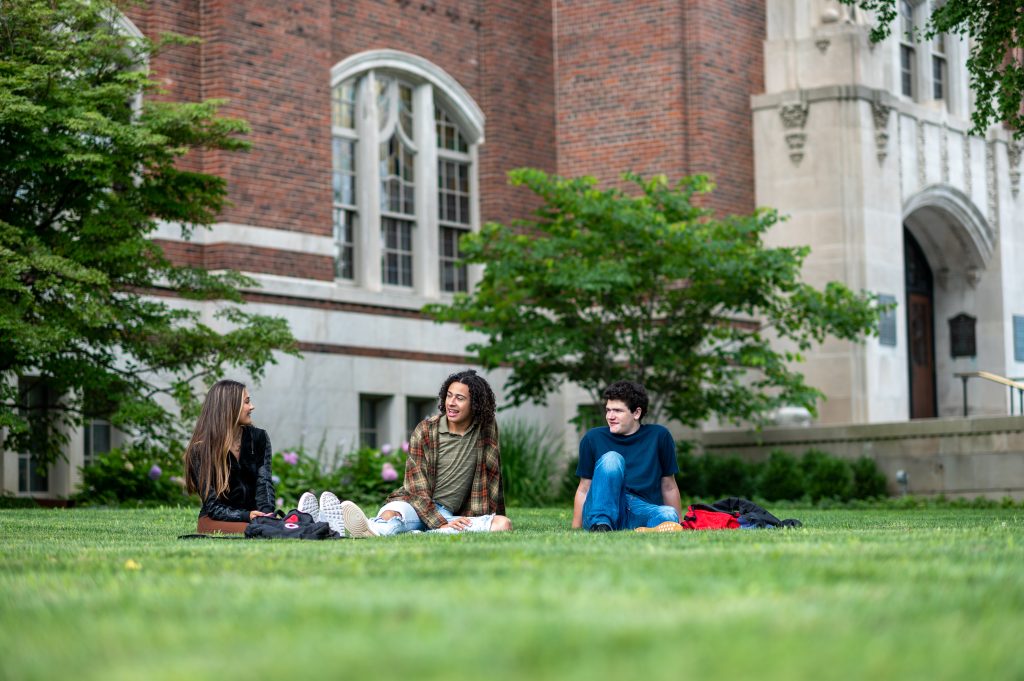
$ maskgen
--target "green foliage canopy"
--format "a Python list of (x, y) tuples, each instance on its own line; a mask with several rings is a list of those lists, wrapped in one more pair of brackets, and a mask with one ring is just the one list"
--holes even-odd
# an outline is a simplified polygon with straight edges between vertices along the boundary
[[(808, 248), (766, 248), (762, 236), (779, 218), (772, 209), (718, 220), (692, 202), (693, 197), (712, 189), (705, 176), (686, 177), (673, 187), (661, 176), (646, 181), (629, 175), (640, 192), (634, 197), (618, 189), (600, 190), (592, 178), (561, 179), (530, 168), (511, 172), (512, 183), (527, 187), (543, 200), (534, 220), (516, 222), (511, 226), (492, 223), (461, 240), (464, 261), (486, 265), (481, 283), (471, 294), (457, 295), (452, 304), (426, 307), (438, 320), (457, 321), (487, 338), (469, 346), (485, 367), (511, 366), (513, 373), (505, 386), (512, 404), (540, 401), (566, 381), (576, 382), (599, 404), (601, 391), (611, 382), (625, 378), (643, 382), (652, 395), (651, 413), (693, 425), (713, 414), (727, 419), (756, 421), (779, 405), (800, 404), (813, 411), (821, 394), (791, 367), (806, 350), (829, 335), (854, 341), (877, 328), (875, 296), (855, 293), (835, 282), (818, 291), (798, 278)], [(773, 337), (783, 340), (788, 350), (773, 350)]]
[[(162, 46), (130, 35), (118, 25), (117, 6), (105, 0), (0, 0), (0, 448), (31, 451), (47, 463), (60, 455), (66, 429), (93, 414), (136, 436), (139, 446), (177, 447), (183, 434), (181, 422), (169, 409), (175, 404), (188, 415), (195, 412), (199, 383), (221, 377), (226, 367), (236, 367), (258, 377), (276, 349), (290, 350), (294, 342), (284, 320), (243, 312), (238, 287), (254, 283), (235, 273), (213, 274), (200, 269), (173, 266), (149, 238), (160, 220), (180, 224), (186, 232), (211, 223), (226, 204), (226, 184), (221, 178), (189, 170), (180, 160), (193, 149), (244, 150), (245, 122), (217, 116), (218, 102), (176, 103), (165, 101), (147, 70), (147, 58)], [(18, 390), (18, 376), (34, 375), (46, 383), (53, 402), (28, 408)], [(166, 296), (197, 300), (219, 300), (218, 331), (202, 321), (196, 309), (167, 305)]]
[[(940, 34), (958, 35), (970, 39), (967, 67), (970, 78), (970, 86), (976, 95), (975, 107), (972, 115), (973, 133), (984, 136), (990, 125), (1005, 122), (1014, 132), (1015, 139), (1024, 136), (1024, 59), (1024, 10), (1019, 2), (1004, 0), (948, 0), (936, 4), (926, 24), (910, 38), (917, 41), (930, 40)], [(888, 36), (898, 15), (898, 0), (841, 0), (844, 4), (853, 5), (875, 13), (877, 23), (870, 36), (872, 41), (879, 42)]]

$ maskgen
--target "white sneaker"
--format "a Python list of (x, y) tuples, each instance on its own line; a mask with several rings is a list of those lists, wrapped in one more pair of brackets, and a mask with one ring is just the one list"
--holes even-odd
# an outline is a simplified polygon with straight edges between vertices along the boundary
[(370, 528), (366, 515), (357, 505), (350, 501), (343, 501), (341, 505), (344, 521), (345, 530), (350, 537), (357, 538), (372, 537), (377, 535)]
[(308, 514), (312, 516), (314, 522), (320, 522), (320, 509), (315, 495), (307, 491), (300, 496), (297, 506), (297, 510)]
[(333, 493), (329, 491), (324, 491), (321, 495), (319, 503), (320, 515), (320, 520), (329, 524), (330, 528), (341, 536), (345, 535), (345, 522), (342, 510), (342, 504), (337, 496)]

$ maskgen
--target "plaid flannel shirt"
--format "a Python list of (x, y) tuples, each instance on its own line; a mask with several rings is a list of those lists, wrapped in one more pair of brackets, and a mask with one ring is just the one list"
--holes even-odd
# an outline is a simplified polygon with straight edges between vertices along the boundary
[[(448, 522), (439, 512), (433, 500), (436, 483), (439, 437), (440, 415), (435, 415), (419, 423), (411, 435), (403, 485), (389, 496), (387, 501), (402, 500), (413, 506), (422, 521), (432, 530)], [(454, 509), (457, 516), (472, 517), (495, 513), (504, 515), (505, 509), (501, 471), (499, 438), (497, 423), (492, 420), (491, 424), (480, 430), (476, 447), (476, 465), (469, 496), (460, 509)]]

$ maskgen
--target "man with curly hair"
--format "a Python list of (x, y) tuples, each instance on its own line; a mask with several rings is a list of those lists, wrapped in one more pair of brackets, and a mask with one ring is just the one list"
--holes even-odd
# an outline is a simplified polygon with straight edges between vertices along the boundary
[(505, 515), (498, 431), (495, 415), (495, 397), (488, 383), (472, 369), (451, 374), (444, 382), (439, 392), (439, 414), (420, 422), (411, 435), (403, 486), (391, 494), (375, 518), (369, 519), (351, 500), (341, 503), (346, 534), (356, 538), (389, 535), (424, 530), (446, 532), (512, 530), (511, 522)]
[(580, 480), (574, 501), (573, 528), (582, 527), (595, 533), (627, 529), (655, 529), (663, 531), (680, 529), (681, 505), (680, 494), (675, 478), (678, 467), (674, 441), (667, 428), (656, 424), (642, 424), (649, 402), (645, 388), (639, 382), (619, 381), (609, 386), (603, 393), (607, 426), (590, 429), (579, 444), (579, 461), (576, 472)]

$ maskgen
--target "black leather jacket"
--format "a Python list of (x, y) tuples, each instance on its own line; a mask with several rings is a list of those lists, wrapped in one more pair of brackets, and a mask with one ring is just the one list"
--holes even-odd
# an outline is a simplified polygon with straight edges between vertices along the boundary
[(211, 491), (204, 499), (199, 515), (216, 521), (249, 522), (249, 512), (254, 509), (269, 513), (275, 511), (275, 491), (272, 479), (272, 446), (266, 431), (252, 426), (244, 426), (239, 457), (228, 456), (230, 468), (228, 489), (220, 497)]

